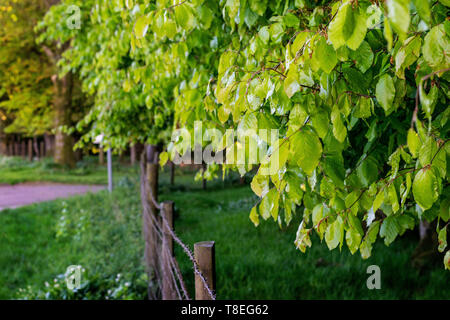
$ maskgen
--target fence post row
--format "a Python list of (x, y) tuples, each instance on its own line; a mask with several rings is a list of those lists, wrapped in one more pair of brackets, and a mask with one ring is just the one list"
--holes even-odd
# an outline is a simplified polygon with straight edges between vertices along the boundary
[[(174, 278), (172, 272), (173, 263), (177, 264), (174, 258), (174, 211), (174, 203), (171, 201), (162, 202), (161, 206), (157, 206), (158, 198), (158, 179), (159, 169), (158, 158), (159, 154), (155, 146), (147, 146), (142, 155), (141, 162), (142, 191), (146, 193), (143, 198), (144, 212), (143, 227), (145, 240), (146, 244), (145, 249), (145, 256), (148, 269), (154, 271), (149, 280), (149, 299), (158, 299), (160, 293), (163, 300), (173, 300), (177, 299), (178, 287), (174, 282)], [(215, 299), (216, 286), (215, 263), (215, 245), (214, 241), (210, 241), (195, 243), (194, 248), (194, 258), (187, 248), (177, 237), (177, 242), (181, 245), (190, 258), (195, 260), (194, 264), (195, 274), (195, 300), (211, 300)], [(155, 281), (160, 283), (160, 292), (154, 287)], [(157, 229), (161, 230), (161, 239), (158, 240)], [(159, 218), (157, 211), (160, 211), (161, 216)], [(186, 291), (184, 296), (189, 299)], [(181, 274), (178, 275), (182, 283)], [(182, 284), (183, 291), (185, 289), (184, 284)]]

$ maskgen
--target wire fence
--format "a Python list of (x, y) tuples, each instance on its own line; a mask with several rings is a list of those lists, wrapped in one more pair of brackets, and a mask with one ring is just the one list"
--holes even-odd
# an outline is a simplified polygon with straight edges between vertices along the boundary
[[(155, 282), (158, 287), (162, 292), (162, 299), (191, 300), (180, 270), (178, 263), (168, 242), (172, 239), (179, 245), (192, 263), (192, 268), (201, 281), (210, 298), (215, 301), (216, 297), (215, 291), (211, 289), (205, 277), (200, 270), (199, 265), (189, 247), (176, 234), (166, 217), (167, 213), (165, 203), (159, 203), (156, 199), (151, 190), (147, 175), (147, 168), (144, 154), (141, 159), (141, 195), (143, 211), (143, 230), (145, 241), (145, 259), (148, 266), (153, 266), (153, 270), (148, 270), (152, 275), (149, 282)], [(158, 295), (149, 291), (150, 298), (157, 298)], [(149, 250), (149, 248), (156, 246), (159, 250)]]

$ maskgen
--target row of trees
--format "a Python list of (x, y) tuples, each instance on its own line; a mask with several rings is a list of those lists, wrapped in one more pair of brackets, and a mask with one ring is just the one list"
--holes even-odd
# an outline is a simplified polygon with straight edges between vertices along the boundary
[(0, 31), (0, 133), (3, 143), (14, 144), (14, 135), (35, 138), (54, 134), (56, 140), (54, 153), (55, 161), (60, 164), (74, 165), (73, 139), (66, 130), (79, 121), (84, 114), (88, 104), (72, 74), (69, 73), (62, 77), (59, 76), (59, 68), (57, 64), (63, 51), (68, 44), (55, 43), (43, 44), (36, 43), (37, 35), (34, 30), (38, 23), (49, 9), (60, 1), (40, 0), (28, 0), (23, 1), (9, 0), (2, 2), (0, 6), (0, 23), (2, 27)]
[[(359, 250), (363, 258), (370, 257), (373, 243), (380, 236), (387, 246), (420, 221), (433, 222), (439, 239), (439, 251), (445, 252), (450, 203), (448, 178), (450, 146), (449, 137), (450, 24), (448, 20), (449, 0), (393, 0), (379, 1), (357, 0), (259, 0), (176, 0), (145, 1), (141, 0), (63, 0), (60, 4), (52, 6), (38, 26), (42, 48), (57, 44), (50, 63), (62, 67), (54, 84), (57, 94), (54, 103), (55, 111), (68, 109), (67, 85), (72, 74), (79, 75), (83, 92), (93, 98), (93, 105), (76, 128), (87, 131), (77, 145), (81, 146), (103, 133), (107, 146), (118, 150), (137, 142), (155, 146), (149, 150), (166, 150), (161, 156), (162, 162), (193, 146), (194, 141), (170, 140), (171, 132), (182, 127), (195, 135), (194, 121), (201, 120), (204, 130), (215, 129), (221, 133), (230, 128), (243, 132), (252, 129), (278, 129), (278, 136), (274, 143), (257, 134), (251, 137), (264, 153), (253, 165), (254, 155), (247, 150), (244, 164), (227, 163), (222, 166), (224, 171), (237, 170), (243, 175), (252, 170), (258, 170), (251, 186), (260, 199), (249, 215), (255, 225), (270, 218), (281, 225), (290, 223), (295, 213), (303, 216), (294, 245), (303, 252), (312, 245), (310, 235), (314, 231), (325, 240), (330, 250), (346, 244), (352, 254)], [(209, 142), (216, 153), (224, 149), (228, 160), (235, 157), (244, 142), (227, 136)], [(75, 18), (68, 8), (79, 8), (80, 29), (67, 27), (66, 20)], [(450, 269), (450, 251), (446, 252), (443, 264)], [(211, 177), (219, 167), (211, 164), (207, 170)], [(262, 171), (268, 168), (278, 168), (268, 175)]]

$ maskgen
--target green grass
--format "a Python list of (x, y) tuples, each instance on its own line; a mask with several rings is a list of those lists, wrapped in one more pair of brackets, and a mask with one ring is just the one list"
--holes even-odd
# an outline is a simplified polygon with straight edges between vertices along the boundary
[[(77, 163), (75, 168), (72, 169), (55, 164), (51, 158), (47, 158), (39, 161), (29, 161), (19, 157), (0, 157), (0, 183), (9, 184), (16, 184), (26, 182), (50, 182), (80, 184), (107, 184), (108, 179), (106, 166), (101, 166), (97, 164), (98, 160), (96, 157), (86, 157)], [(118, 162), (118, 159), (113, 159), (113, 178), (116, 183), (123, 177), (129, 174), (137, 172), (137, 166), (133, 167)]]
[[(192, 248), (196, 241), (214, 240), (216, 244), (217, 293), (218, 299), (448, 299), (450, 295), (449, 283), (450, 273), (444, 270), (442, 265), (433, 266), (421, 273), (410, 266), (410, 255), (418, 240), (414, 233), (407, 234), (386, 248), (382, 242), (376, 242), (371, 259), (362, 260), (357, 252), (353, 257), (345, 246), (340, 254), (338, 249), (330, 252), (317, 237), (313, 237), (313, 246), (304, 254), (296, 250), (293, 243), (299, 220), (298, 215), (289, 228), (281, 230), (273, 221), (265, 221), (256, 229), (248, 218), (249, 210), (256, 200), (249, 188), (220, 182), (211, 183), (208, 191), (202, 191), (198, 182), (192, 183), (192, 173), (176, 177), (177, 187), (167, 186), (168, 174), (163, 172), (161, 180), (162, 199), (175, 200), (176, 214), (175, 228), (178, 235)], [(142, 272), (143, 268), (140, 206), (137, 177), (131, 175), (127, 184), (115, 190), (112, 196), (105, 192), (39, 204), (0, 213), (0, 299), (14, 299), (19, 288), (30, 286), (42, 288), (45, 281), (50, 281), (72, 264), (81, 264), (91, 274), (101, 274), (107, 277), (114, 277), (118, 274)], [(177, 245), (175, 251), (185, 280), (192, 297), (194, 276), (191, 263)], [(373, 263), (381, 267), (382, 290), (368, 290), (366, 286), (366, 268)], [(61, 222), (62, 215), (67, 219), (66, 223)]]
[[(176, 193), (169, 195), (176, 203), (179, 215), (175, 223), (177, 233), (190, 245), (198, 241), (215, 240), (216, 246), (217, 293), (219, 299), (448, 299), (450, 295), (450, 273), (444, 270), (442, 265), (434, 266), (422, 274), (410, 266), (410, 256), (418, 240), (415, 234), (411, 233), (387, 247), (380, 240), (375, 244), (372, 257), (367, 260), (362, 260), (357, 252), (353, 257), (344, 245), (341, 254), (338, 249), (330, 252), (325, 243), (320, 243), (319, 237), (313, 237), (313, 246), (304, 254), (296, 250), (293, 243), (300, 218), (295, 219), (287, 229), (282, 230), (272, 221), (265, 221), (256, 229), (248, 218), (248, 213), (255, 200), (248, 187), (195, 193)], [(380, 266), (382, 290), (368, 290), (366, 284), (369, 274), (366, 273), (367, 267), (374, 264)], [(194, 285), (190, 262), (185, 257), (183, 252), (177, 246), (176, 253), (191, 293)]]

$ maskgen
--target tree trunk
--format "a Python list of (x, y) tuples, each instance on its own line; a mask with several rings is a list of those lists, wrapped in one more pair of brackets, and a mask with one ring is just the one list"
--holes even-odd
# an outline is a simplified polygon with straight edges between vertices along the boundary
[(36, 137), (33, 137), (33, 146), (34, 154), (35, 154), (38, 159), (39, 157), (39, 148), (38, 141)]
[(73, 149), (74, 142), (72, 137), (57, 129), (61, 126), (67, 126), (71, 124), (70, 113), (73, 84), (72, 74), (69, 72), (61, 79), (57, 77), (57, 75), (52, 76), (52, 80), (54, 85), (54, 97), (53, 102), (55, 110), (55, 124), (56, 130), (54, 156), (55, 162), (62, 165), (67, 165), (74, 168), (75, 162), (75, 157)]
[(28, 160), (31, 161), (33, 160), (33, 149), (32, 140), (30, 139), (28, 139), (28, 147), (27, 145), (28, 149), (27, 152)]
[(45, 156), (45, 143), (44, 141), (40, 141), (40, 149), (39, 153), (40, 159), (43, 159)]
[(422, 271), (426, 268), (434, 265), (439, 264), (442, 259), (437, 249), (438, 247), (438, 240), (436, 230), (435, 232), (437, 223), (435, 221), (430, 224), (422, 221), (419, 226), (419, 232), (420, 240), (418, 244), (412, 254), (411, 258), (411, 262), (414, 267)]
[(49, 157), (53, 155), (53, 147), (54, 137), (47, 134), (44, 134), (45, 148), (45, 156), (48, 157)]
[(2, 126), (0, 126), (0, 155), (6, 155), (7, 153), (7, 149), (6, 136), (2, 131)]
[(132, 146), (131, 144), (130, 151), (130, 162), (132, 166), (134, 166), (136, 162), (136, 146), (134, 143)]

